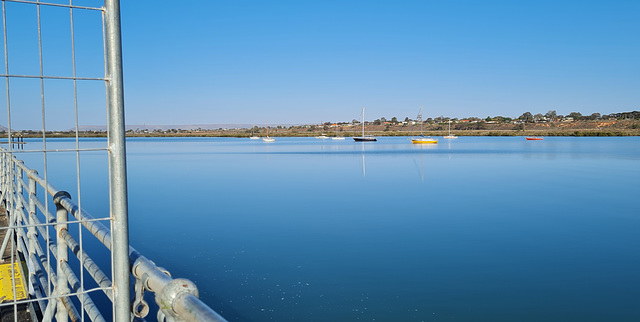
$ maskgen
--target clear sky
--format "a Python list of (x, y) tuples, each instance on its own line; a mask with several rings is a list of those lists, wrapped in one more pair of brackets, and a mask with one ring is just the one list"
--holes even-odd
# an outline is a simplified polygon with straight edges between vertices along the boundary
[[(640, 110), (640, 1), (458, 1), (454, 0), (424, 1), (165, 1), (126, 0), (121, 2), (125, 86), (126, 116), (128, 124), (263, 123), (313, 123), (359, 119), (362, 106), (366, 106), (367, 119), (416, 116), (423, 104), (425, 117), (446, 116), (455, 117), (518, 116), (527, 111), (543, 114), (552, 109), (563, 115), (575, 111), (585, 114)], [(89, 34), (100, 32), (93, 24), (82, 24), (82, 16), (77, 14), (76, 37), (90, 39)], [(76, 54), (80, 67), (100, 59), (100, 55), (90, 56), (88, 51)], [(16, 28), (8, 29), (10, 41), (15, 38)], [(60, 42), (56, 35), (44, 41)], [(95, 124), (91, 118), (80, 122)]]
[(622, 112), (640, 108), (640, 1), (331, 1), (191, 1), (179, 6), (173, 1), (122, 1), (127, 112), (129, 123), (264, 123), (266, 119), (274, 123), (314, 123), (359, 118), (361, 107), (367, 106), (367, 118), (416, 116), (423, 104), (426, 116), (520, 116), (523, 112), (544, 113), (554, 108), (560, 115), (576, 111), (584, 114)]

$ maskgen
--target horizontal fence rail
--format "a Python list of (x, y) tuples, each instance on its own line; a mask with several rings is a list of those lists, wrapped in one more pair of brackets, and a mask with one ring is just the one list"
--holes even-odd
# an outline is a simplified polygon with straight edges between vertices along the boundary
[[(76, 204), (68, 192), (57, 189), (35, 171), (29, 168), (11, 152), (0, 147), (0, 202), (4, 207), (9, 224), (1, 229), (7, 231), (1, 245), (0, 255), (7, 249), (13, 249), (18, 256), (11, 258), (11, 265), (26, 263), (24, 275), (28, 284), (28, 297), (0, 304), (0, 308), (13, 305), (15, 312), (20, 305), (30, 305), (33, 311), (41, 313), (34, 318), (49, 321), (53, 319), (79, 321), (87, 318), (92, 321), (105, 321), (103, 310), (94, 300), (96, 294), (101, 293), (114, 303), (114, 289), (112, 281), (69, 231), (68, 226), (72, 224), (80, 224), (111, 252), (113, 245), (110, 229), (104, 224), (109, 218), (95, 218)], [(171, 277), (169, 273), (129, 246), (130, 274), (135, 281), (131, 318), (143, 319), (149, 312), (149, 306), (144, 300), (144, 291), (152, 292), (159, 307), (157, 315), (158, 321), (226, 321), (220, 315), (199, 300), (197, 288), (194, 283), (186, 279)], [(95, 283), (95, 287), (86, 290), (77, 271), (69, 263), (68, 254), (73, 254)], [(13, 291), (15, 300), (20, 291), (14, 282)], [(50, 209), (48, 200), (52, 200), (53, 205)]]

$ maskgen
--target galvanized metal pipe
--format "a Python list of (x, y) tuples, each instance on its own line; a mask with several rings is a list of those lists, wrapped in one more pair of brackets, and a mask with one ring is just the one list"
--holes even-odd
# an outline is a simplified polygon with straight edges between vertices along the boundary
[[(44, 311), (46, 307), (46, 302), (42, 299), (44, 299), (46, 295), (43, 292), (41, 288), (35, 287), (33, 288), (34, 294), (34, 298), (38, 300), (35, 302), (39, 307), (39, 311), (42, 312)], [(29, 276), (30, 284), (33, 285), (39, 285), (40, 281), (36, 275), (31, 275)]]
[[(28, 252), (25, 242), (24, 230), (20, 229), (18, 231), (18, 250), (22, 252), (23, 254), (27, 254)], [(35, 302), (40, 306), (41, 310), (44, 310), (45, 306), (43, 299), (44, 297), (40, 289), (38, 288), (32, 288), (34, 293), (32, 297), (39, 300)], [(38, 285), (38, 281), (36, 279), (36, 275), (30, 273), (29, 280), (32, 285)], [(30, 254), (33, 256), (29, 256), (28, 260), (35, 263), (35, 268), (36, 272), (39, 268), (39, 266), (37, 263), (37, 257), (35, 262), (34, 261), (35, 254)], [(45, 282), (46, 284), (46, 279)]]
[[(50, 300), (44, 311), (42, 321), (47, 322), (52, 321), (54, 315), (56, 311), (57, 304), (55, 300)], [(55, 287), (52, 293), (52, 296), (56, 296), (56, 292)]]
[[(62, 302), (65, 308), (66, 314), (71, 317), (72, 321), (79, 321), (79, 315), (72, 303), (67, 297), (63, 297)], [(23, 254), (27, 253), (25, 241), (25, 234), (24, 229), (17, 229), (18, 243), (17, 247)], [(65, 263), (68, 268), (68, 263), (65, 262)], [(24, 219), (23, 215), (20, 220)], [(60, 275), (66, 276), (64, 273)], [(55, 244), (51, 244), (54, 246), (55, 248)], [(53, 284), (56, 285), (56, 283)]]
[[(31, 255), (35, 254), (35, 250), (37, 242), (37, 230), (35, 227), (36, 221), (33, 220), (36, 216), (36, 206), (34, 201), (37, 197), (37, 184), (33, 179), (29, 178), (29, 182), (28, 187), (29, 191), (28, 214), (28, 223), (31, 225), (27, 228), (28, 248), (29, 252), (27, 258), (32, 259)], [(37, 263), (31, 261), (30, 271), (29, 272), (30, 278), (36, 273), (32, 270), (36, 267)], [(36, 170), (29, 171), (37, 174)], [(31, 288), (34, 289), (33, 285)]]
[[(56, 231), (57, 253), (57, 267), (56, 271), (58, 275), (57, 288), (59, 294), (64, 297), (70, 292), (67, 283), (67, 279), (62, 272), (64, 264), (68, 261), (68, 248), (66, 241), (60, 237), (62, 235), (62, 231), (68, 229), (67, 225), (68, 215), (67, 210), (59, 204), (59, 199), (63, 196), (70, 198), (69, 194), (63, 191), (58, 193), (54, 197), (54, 203), (56, 206), (56, 223), (55, 227)], [(56, 317), (57, 322), (63, 322), (67, 321), (67, 316), (65, 307), (61, 297), (58, 302)]]
[[(63, 230), (60, 235), (61, 237), (65, 239), (69, 247), (79, 260), (82, 256), (82, 265), (98, 284), (109, 298), (109, 299), (113, 301), (113, 294), (104, 289), (112, 288), (112, 284), (110, 279), (104, 273), (95, 263), (90, 256), (83, 251), (73, 237), (69, 234), (68, 230)], [(61, 195), (58, 200), (58, 203), (62, 205), (66, 205), (65, 209), (66, 209), (71, 213), (70, 209), (75, 210), (79, 209), (75, 205), (71, 207), (73, 203), (66, 195)], [(55, 244), (51, 244), (51, 249), (53, 253), (58, 253)], [(41, 224), (36, 216), (31, 218), (37, 225)], [(55, 223), (55, 219), (49, 219), (49, 215), (45, 215), (46, 219), (51, 223)], [(41, 233), (44, 237), (44, 228), (37, 226), (41, 231)]]
[[(1, 247), (0, 248), (0, 254), (4, 254), (9, 241), (12, 237), (14, 232), (15, 226), (15, 221), (12, 213), (11, 212), (7, 212), (7, 218), (9, 222), (8, 225), (7, 232), (4, 239)], [(10, 207), (10, 204), (8, 204), (7, 207)]]
[[(77, 280), (77, 278), (71, 270), (67, 261), (61, 263), (63, 270), (57, 270), (57, 273), (52, 271), (44, 252), (44, 251), (38, 242), (36, 245), (36, 252), (45, 269), (51, 276), (51, 282), (55, 288), (59, 283), (59, 277), (62, 276), (66, 277), (69, 282), (72, 283), (72, 279), (71, 275)], [(79, 314), (68, 297), (61, 297), (63, 303), (72, 321), (79, 321)], [(50, 238), (49, 240), (45, 240), (55, 260), (58, 249), (55, 241)], [(43, 275), (41, 278), (41, 285), (48, 285), (46, 280)], [(44, 227), (40, 226), (36, 226), (44, 237)], [(69, 276), (64, 273), (66, 268), (66, 271), (71, 273)], [(53, 303), (57, 301), (49, 301)], [(58, 261), (59, 265), (60, 261)]]
[(129, 321), (132, 310), (130, 299), (129, 254), (127, 178), (126, 165), (126, 148), (124, 102), (124, 91), (122, 65), (122, 51), (120, 21), (120, 0), (105, 0), (105, 19), (108, 91), (108, 126), (109, 130), (108, 137), (110, 180), (112, 229), (113, 236), (112, 240), (113, 244), (112, 254), (114, 271), (113, 284), (115, 295), (115, 320), (120, 321)]
[(112, 250), (111, 234), (108, 228), (98, 221), (96, 221), (94, 217), (85, 211), (79, 208), (70, 198), (66, 198), (62, 197), (60, 200), (60, 204), (73, 216), (82, 223), (83, 226), (89, 230), (107, 249)]
[(205, 304), (197, 297), (198, 293), (196, 286), (192, 282), (185, 279), (174, 279), (163, 272), (151, 261), (134, 250), (131, 255), (131, 258), (134, 263), (132, 267), (132, 274), (137, 278), (141, 280), (145, 288), (157, 294), (156, 300), (164, 314), (175, 319), (185, 321), (227, 321)]
[(173, 308), (178, 315), (179, 316), (186, 321), (226, 321), (225, 319), (210, 308), (199, 299), (191, 294), (183, 294), (176, 299), (176, 304)]
[[(91, 297), (87, 294), (83, 294), (84, 298), (84, 309), (87, 314), (92, 321), (106, 322), (104, 318), (100, 312), (97, 308)], [(63, 269), (64, 275), (66, 275), (71, 286), (73, 291), (77, 293), (83, 293), (86, 291), (81, 287), (80, 282), (68, 264), (69, 263), (63, 262)], [(77, 295), (77, 298), (80, 299), (81, 295)]]
[[(197, 290), (191, 281), (180, 279), (174, 279), (167, 275), (152, 262), (128, 245), (127, 252), (133, 265), (129, 272), (144, 283), (145, 288), (156, 294), (156, 300), (163, 304), (164, 316), (178, 320), (196, 320), (225, 321), (222, 317), (197, 298)], [(46, 192), (54, 195), (57, 215), (60, 208), (64, 208), (67, 216), (63, 221), (57, 220), (46, 209), (39, 199), (30, 197), (27, 202), (21, 194), (11, 193), (7, 195), (9, 204), (18, 207), (25, 205), (29, 210), (26, 216), (23, 210), (18, 209), (14, 212), (23, 217), (29, 216), (29, 228), (36, 228), (44, 237), (46, 234), (45, 227), (41, 225), (35, 213), (31, 210), (34, 206), (42, 211), (46, 221), (59, 227), (61, 223), (68, 223), (68, 214), (72, 215), (110, 250), (113, 248), (111, 233), (102, 223), (80, 208), (72, 201), (69, 194), (58, 190), (43, 179), (39, 177), (37, 173), (16, 162), (10, 162), (17, 169), (24, 170), (30, 180), (29, 187), (33, 181), (46, 188)], [(109, 288), (110, 282), (104, 273), (100, 271), (88, 255), (83, 253), (83, 265), (102, 288)], [(73, 284), (73, 278), (71, 274), (64, 274), (71, 272), (67, 262), (58, 260), (58, 274), (51, 272), (53, 278), (52, 282), (59, 292), (58, 284), (65, 278), (64, 287), (67, 279)], [(65, 243), (77, 255), (82, 251), (66, 229), (61, 229), (57, 234)], [(55, 241), (51, 238), (47, 242), (54, 255), (60, 253), (60, 241), (57, 246)], [(72, 308), (69, 314), (74, 315), (75, 311), (67, 297), (60, 297), (66, 308)], [(36, 243), (36, 252), (46, 265), (40, 244)], [(15, 178), (9, 181), (8, 189), (21, 184)], [(40, 282), (44, 285), (42, 270), (36, 270), (40, 275)], [(13, 172), (3, 171), (6, 175), (11, 176)], [(13, 161), (16, 157), (8, 157)], [(130, 318), (130, 311), (126, 313)]]
[[(40, 263), (36, 254), (30, 254), (31, 261), (35, 263), (35, 270), (34, 268), (35, 275), (31, 276), (32, 280), (31, 282), (34, 286), (39, 285), (47, 285), (47, 279), (46, 281), (44, 270)], [(42, 294), (47, 290), (42, 290), (37, 287), (33, 287), (36, 294), (36, 298), (40, 300), (38, 302), (42, 313), (46, 308), (46, 304), (43, 299), (49, 294)]]
[(63, 231), (62, 236), (67, 242), (70, 248), (75, 255), (78, 259), (82, 258), (82, 264), (83, 266), (98, 285), (102, 288), (104, 292), (111, 301), (113, 301), (112, 292), (107, 291), (106, 289), (110, 289), (112, 286), (111, 280), (104, 273), (91, 258), (91, 257), (82, 250), (79, 245), (67, 231)]
[[(112, 284), (110, 279), (106, 275), (98, 266), (88, 254), (81, 249), (79, 244), (75, 240), (69, 233), (68, 230), (63, 230), (60, 236), (66, 240), (68, 246), (78, 259), (82, 258), (81, 262), (83, 266), (96, 282), (103, 290), (109, 298), (113, 302), (112, 293), (104, 289), (111, 288)], [(41, 234), (45, 235), (44, 227), (42, 227), (38, 218), (34, 215), (29, 217), (34, 224), (34, 228), (39, 229)], [(51, 241), (50, 246), (52, 251), (55, 255), (57, 252), (57, 246)], [(55, 220), (47, 217), (50, 223), (55, 223)]]
[[(23, 164), (16, 164), (17, 167), (27, 172), (27, 176), (32, 179), (36, 181), (40, 186), (44, 188), (47, 193), (52, 196), (54, 196), (59, 190), (49, 182), (47, 181), (43, 178), (38, 175), (37, 172), (32, 172), (28, 170), (32, 170)], [(18, 161), (18, 159), (12, 154), (11, 153), (11, 157), (14, 161)]]

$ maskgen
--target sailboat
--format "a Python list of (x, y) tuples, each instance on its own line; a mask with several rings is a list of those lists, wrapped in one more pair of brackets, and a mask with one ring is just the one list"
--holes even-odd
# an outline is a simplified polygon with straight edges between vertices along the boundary
[(267, 122), (267, 136), (263, 138), (263, 142), (268, 143), (276, 142), (275, 141), (275, 140), (276, 139), (269, 137), (268, 131), (269, 132), (268, 120)]
[(449, 133), (448, 135), (443, 137), (445, 139), (454, 139), (458, 138), (457, 136), (453, 135), (451, 135), (451, 120), (449, 120)]
[[(317, 136), (314, 138), (319, 139), (326, 139), (330, 138), (323, 133), (322, 131), (320, 136)], [(324, 126), (321, 120), (321, 125), (319, 126), (323, 127)]]
[(364, 113), (365, 107), (363, 107), (362, 112), (362, 136), (360, 137), (353, 137), (354, 141), (358, 141), (367, 142), (377, 141), (377, 139), (375, 137), (371, 136), (365, 136), (364, 131), (364, 123), (365, 125)]
[(420, 114), (418, 115), (418, 119), (420, 123), (420, 127), (421, 131), (420, 137), (415, 137), (411, 139), (412, 143), (415, 144), (437, 144), (438, 140), (434, 138), (429, 137), (425, 137), (423, 134), (423, 130), (422, 111), (423, 107), (421, 105)]
[(338, 136), (338, 126), (336, 123), (335, 132), (336, 132), (334, 137), (332, 137), (332, 140), (345, 140), (345, 137), (341, 136)]
[(252, 127), (252, 133), (250, 137), (251, 140), (256, 140), (260, 138), (260, 137), (254, 135), (254, 130), (255, 126), (253, 124)]

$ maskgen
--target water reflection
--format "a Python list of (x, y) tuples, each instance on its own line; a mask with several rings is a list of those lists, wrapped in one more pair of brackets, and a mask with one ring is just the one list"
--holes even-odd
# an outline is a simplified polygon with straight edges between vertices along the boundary
[(364, 148), (365, 143), (363, 142), (361, 143), (362, 155), (362, 169), (363, 177), (367, 176), (366, 175), (365, 158), (365, 146)]
[[(382, 138), (376, 143), (344, 141), (319, 143), (313, 138), (281, 138), (272, 146), (247, 146), (247, 142), (234, 139), (128, 139), (130, 186), (131, 237), (133, 245), (176, 275), (195, 280), (205, 302), (224, 309), (223, 315), (232, 321), (354, 320), (399, 321), (469, 320), (514, 321), (526, 315), (532, 321), (593, 320), (590, 313), (616, 314), (612, 320), (632, 320), (639, 315), (635, 299), (640, 285), (636, 268), (640, 263), (637, 253), (640, 205), (633, 202), (639, 193), (640, 138), (558, 138), (555, 149), (549, 152), (547, 143), (528, 150), (520, 138), (496, 137), (465, 137), (457, 141), (428, 146), (414, 146), (406, 137)], [(192, 223), (175, 238), (157, 238), (157, 231), (176, 231), (176, 223)], [(156, 189), (168, 182), (178, 182), (190, 189)], [(204, 215), (202, 200), (216, 205)], [(544, 207), (524, 206), (533, 201), (544, 202)], [(247, 190), (260, 189), (247, 200)], [(264, 154), (271, 158), (266, 172)], [(454, 163), (445, 157), (455, 154)], [(163, 201), (194, 200), (187, 203)], [(522, 173), (525, 179), (512, 180)], [(357, 167), (362, 161), (362, 177)], [(184, 164), (192, 171), (180, 170)]]

